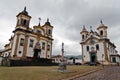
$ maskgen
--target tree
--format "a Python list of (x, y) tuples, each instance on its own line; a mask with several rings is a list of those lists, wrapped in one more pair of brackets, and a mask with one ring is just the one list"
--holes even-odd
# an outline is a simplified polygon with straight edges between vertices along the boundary
[(68, 58), (71, 60), (73, 60), (74, 65), (75, 63), (75, 59), (79, 59), (78, 58), (71, 56), (73, 57)]

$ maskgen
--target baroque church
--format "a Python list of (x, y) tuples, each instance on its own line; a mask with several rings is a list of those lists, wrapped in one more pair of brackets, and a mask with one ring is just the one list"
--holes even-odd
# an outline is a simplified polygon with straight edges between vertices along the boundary
[(81, 42), (80, 42), (82, 50), (82, 62), (83, 64), (87, 63), (92, 64), (98, 64), (96, 63), (107, 64), (105, 65), (110, 64), (120, 62), (120, 56), (117, 51), (116, 48), (115, 44), (110, 41), (110, 39), (108, 39), (107, 28), (108, 28), (107, 26), (103, 24), (102, 19), (100, 23), (101, 24), (97, 27), (97, 31), (93, 31), (92, 29), (89, 31), (87, 30), (85, 26), (83, 26), (83, 28), (81, 32), (80, 31), (81, 37)]
[(33, 28), (30, 28), (29, 23), (30, 25), (30, 21), (32, 17), (30, 16), (26, 10), (26, 6), (24, 9), (24, 10), (19, 13), (16, 17), (17, 17), (17, 21), (16, 26), (14, 32), (13, 30), (14, 35), (9, 39), (9, 43), (4, 46), (5, 48), (4, 52), (2, 53), (5, 55), (9, 55), (10, 58), (20, 58), (35, 57), (46, 58), (51, 59), (52, 55), (52, 42), (53, 40), (52, 35), (53, 27), (50, 23), (48, 18), (44, 25), (42, 25), (41, 26), (40, 21), (38, 25), (33, 26)]

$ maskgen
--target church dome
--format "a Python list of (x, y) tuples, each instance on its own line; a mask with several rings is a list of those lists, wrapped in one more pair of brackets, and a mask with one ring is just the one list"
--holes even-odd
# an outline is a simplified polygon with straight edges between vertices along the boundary
[(17, 15), (17, 17), (21, 14), (25, 15), (29, 17), (32, 17), (30, 16), (29, 16), (27, 10), (26, 12), (26, 7), (24, 7), (24, 10)]
[(98, 30), (101, 28), (106, 28), (108, 27), (104, 25), (102, 21), (101, 19), (100, 24), (97, 29)]
[(45, 22), (45, 25), (47, 25), (51, 26), (50, 21), (49, 23), (49, 18), (47, 18), (47, 22)]
[(54, 27), (50, 24), (49, 19), (48, 17), (47, 20), (43, 26), (44, 28), (44, 26), (48, 26), (53, 28)]
[(28, 15), (28, 12), (26, 10), (26, 6), (23, 11), (20, 13), (26, 14), (24, 15)]
[(85, 32), (85, 33), (88, 32), (84, 25), (83, 24), (83, 28), (81, 32), (79, 33), (81, 34)]
[(101, 26), (105, 26), (103, 23), (98, 26), (100, 27)]

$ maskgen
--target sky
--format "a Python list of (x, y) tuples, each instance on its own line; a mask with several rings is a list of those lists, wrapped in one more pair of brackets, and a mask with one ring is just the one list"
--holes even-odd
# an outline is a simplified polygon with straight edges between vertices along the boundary
[(120, 46), (120, 22), (120, 0), (10, 0), (1, 0), (0, 3), (0, 49), (4, 49), (4, 45), (9, 42), (8, 41), (8, 40), (13, 34), (12, 32), (15, 28), (17, 20), (16, 21), (16, 16), (19, 12), (23, 11), (25, 5), (30, 16), (32, 16), (31, 23), (30, 21), (30, 25), (31, 29), (34, 25), (38, 25), (39, 20), (38, 19), (40, 16), (41, 20), (41, 21), (42, 26), (45, 22), (47, 18), (49, 18), (52, 26), (54, 26), (53, 33), (53, 39), (54, 37), (53, 46), (53, 55), (61, 54), (61, 46), (63, 41), (64, 43), (65, 53), (63, 54), (68, 55), (80, 55), (81, 53), (81, 47), (80, 43), (81, 39), (80, 31), (82, 30), (83, 25), (85, 25), (88, 31), (89, 30), (91, 25), (93, 30), (95, 30), (99, 26), (101, 18), (106, 27), (107, 25), (108, 27), (108, 37), (116, 46), (119, 53), (120, 51), (119, 52)]

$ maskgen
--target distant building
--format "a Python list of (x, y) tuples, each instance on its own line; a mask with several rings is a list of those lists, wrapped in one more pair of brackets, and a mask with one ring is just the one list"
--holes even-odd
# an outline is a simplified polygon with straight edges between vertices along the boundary
[(52, 57), (52, 61), (56, 63), (60, 63), (62, 59), (62, 56), (61, 55), (57, 55)]
[(82, 58), (81, 60), (80, 56), (72, 56), (68, 58), (67, 59), (67, 64), (81, 64)]
[(81, 32), (80, 31), (81, 37), (81, 41), (80, 45), (81, 43), (82, 53), (82, 62), (83, 64), (86, 63), (90, 62), (92, 64), (93, 62), (93, 64), (98, 62), (101, 63), (103, 62), (105, 64), (109, 64), (113, 63), (120, 62), (120, 55), (117, 54), (119, 53), (117, 53), (115, 44), (110, 41), (110, 39), (108, 39), (107, 29), (108, 27), (103, 24), (101, 20), (101, 23), (100, 24), (97, 28), (97, 32), (92, 30), (92, 28), (89, 32), (85, 27), (84, 25), (83, 28)]
[(7, 53), (12, 58), (19, 58), (34, 57), (49, 58), (49, 60), (52, 56), (52, 42), (53, 40), (52, 35), (53, 27), (50, 23), (48, 18), (44, 25), (42, 25), (41, 26), (40, 21), (38, 25), (33, 26), (33, 29), (29, 26), (31, 18), (32, 18), (28, 13), (26, 10), (26, 6), (23, 11), (19, 13), (16, 17), (17, 17), (17, 21), (15, 29), (13, 32), (15, 34), (9, 39), (9, 43), (5, 45), (5, 49), (3, 53), (3, 55)]
[(0, 49), (0, 58), (2, 55), (2, 51)]
[(2, 54), (3, 50), (0, 50), (0, 66), (1, 64), (2, 58)]
[[(63, 57), (61, 55), (57, 55), (52, 57), (52, 61), (55, 63), (60, 63)], [(67, 59), (64, 57), (65, 62), (67, 62)]]

